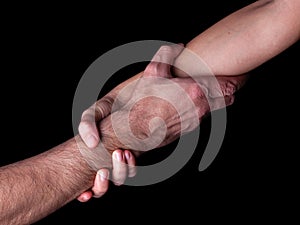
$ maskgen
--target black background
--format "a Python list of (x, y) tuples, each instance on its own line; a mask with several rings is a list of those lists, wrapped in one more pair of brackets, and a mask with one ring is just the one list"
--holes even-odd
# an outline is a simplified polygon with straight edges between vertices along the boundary
[[(296, 80), (299, 75), (298, 61), (299, 43), (253, 71), (249, 82), (237, 93), (235, 104), (227, 108), (228, 121), (226, 135), (221, 149), (215, 161), (203, 173), (197, 170), (209, 131), (209, 120), (203, 121), (198, 150), (185, 167), (172, 177), (161, 183), (143, 187), (113, 186), (101, 199), (93, 199), (87, 203), (81, 203), (75, 200), (36, 224), (73, 223), (87, 224), (113, 222), (151, 222), (184, 220), (188, 223), (195, 220), (200, 224), (203, 220), (230, 222), (286, 220), (295, 216), (292, 205), (296, 198), (297, 163), (295, 163), (298, 146), (298, 92), (299, 88)], [(179, 4), (166, 6), (151, 2), (137, 4), (88, 5), (11, 5), (4, 9), (8, 12), (3, 18), (1, 49), (2, 58), (1, 67), (1, 97), (2, 141), (0, 166), (38, 154), (65, 141), (73, 136), (72, 123), (72, 101), (79, 80), (90, 64), (105, 52), (120, 45), (133, 41), (152, 39), (186, 43), (198, 34), (225, 16), (253, 1), (239, 1), (229, 0), (196, 5), (184, 1)], [(135, 69), (117, 76), (106, 86), (107, 90), (132, 75)], [(171, 145), (166, 150), (175, 146)]]

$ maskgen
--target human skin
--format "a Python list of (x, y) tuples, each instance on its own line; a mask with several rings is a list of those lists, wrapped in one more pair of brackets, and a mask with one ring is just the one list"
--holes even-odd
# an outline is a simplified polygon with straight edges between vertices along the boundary
[[(169, 143), (179, 137), (181, 132), (188, 132), (189, 130), (181, 129), (181, 122), (188, 121), (187, 124), (194, 124), (189, 129), (196, 128), (199, 122), (209, 112), (215, 109), (224, 107), (224, 95), (228, 105), (233, 102), (233, 93), (244, 85), (247, 79), (246, 75), (233, 77), (217, 77), (219, 87), (215, 86), (216, 82), (215, 78), (211, 77), (196, 81), (191, 78), (180, 79), (172, 77), (171, 71), (173, 62), (178, 54), (182, 51), (183, 47), (174, 45), (175, 46), (165, 46), (161, 47), (150, 63), (146, 68), (144, 72), (140, 73), (119, 85), (83, 113), (81, 122), (79, 126), (79, 132), (85, 141), (85, 143), (90, 143), (90, 147), (94, 148), (97, 143), (99, 138), (98, 129), (104, 130), (99, 134), (106, 136), (107, 132), (112, 133), (114, 129), (117, 130), (123, 129), (124, 120), (126, 120), (126, 113), (132, 105), (127, 105), (128, 99), (132, 100), (137, 92), (146, 92), (150, 89), (153, 93), (152, 87), (160, 85), (143, 84), (143, 78), (147, 78), (168, 79), (182, 87), (190, 98), (194, 100), (196, 105), (201, 106), (198, 110), (196, 117), (198, 117), (198, 121), (193, 121), (189, 118), (193, 117), (193, 110), (185, 106), (186, 111), (179, 115), (172, 106), (158, 98), (148, 98), (143, 100), (150, 106), (154, 105), (156, 106), (165, 104), (165, 108), (168, 109), (169, 114), (164, 112), (163, 115), (159, 114), (161, 107), (149, 110), (140, 102), (136, 106), (134, 112), (140, 112), (136, 116), (143, 115), (143, 120), (140, 120), (140, 123), (131, 123), (143, 128), (144, 137), (150, 135), (148, 125), (153, 117), (159, 117), (164, 120), (166, 120), (166, 124), (173, 124), (168, 128), (169, 136), (160, 144), (163, 145)], [(131, 93), (127, 93), (127, 99), (123, 97), (122, 100), (118, 100), (119, 112), (113, 113), (115, 124), (121, 124), (123, 127), (112, 127), (112, 123), (107, 120), (100, 127), (96, 127), (95, 121), (98, 121), (105, 117), (112, 118), (111, 114), (114, 102), (121, 91), (134, 82), (138, 83), (134, 87)], [(172, 87), (168, 89), (168, 85), (164, 85), (160, 90), (164, 90), (169, 95), (180, 96), (176, 99), (178, 102), (185, 101), (186, 96), (182, 96), (177, 93), (170, 94)], [(117, 146), (124, 148), (129, 147), (122, 144), (117, 136), (112, 137), (117, 145), (109, 145), (110, 150)], [(88, 191), (79, 196), (79, 200), (87, 201), (92, 195), (92, 191)], [(142, 150), (143, 147), (132, 146), (134, 140), (128, 141), (131, 137), (125, 137), (126, 140), (132, 150)], [(132, 131), (128, 128), (121, 133), (129, 134)], [(166, 63), (157, 62), (156, 58), (160, 58)], [(133, 151), (136, 156), (141, 153), (137, 151)], [(205, 87), (206, 95), (200, 87)], [(121, 184), (124, 180), (125, 176), (122, 176)], [(130, 168), (136, 172), (134, 167)], [(133, 100), (133, 104), (138, 103)], [(133, 113), (130, 115), (135, 118)], [(89, 151), (88, 155), (93, 154)], [(207, 104), (209, 99), (210, 105)], [(178, 92), (178, 88), (174, 91)], [(126, 108), (122, 106), (126, 104)], [(95, 185), (100, 185), (95, 182)], [(159, 90), (158, 96), (161, 92)], [(158, 83), (163, 81), (159, 80)], [(82, 199), (84, 195), (85, 199)]]
[[(149, 129), (149, 122), (153, 116), (158, 116), (166, 122), (167, 132), (167, 136), (163, 139), (159, 146), (165, 145), (171, 142), (180, 135), (182, 130), (180, 117), (182, 116), (186, 126), (184, 130), (186, 132), (190, 131), (196, 127), (195, 121), (203, 118), (210, 110), (207, 106), (207, 101), (204, 97), (202, 90), (195, 81), (189, 78), (178, 79), (169, 77), (170, 73), (170, 66), (166, 64), (150, 64), (142, 74), (145, 79), (159, 82), (147, 87), (143, 86), (143, 82), (137, 83), (132, 90), (134, 95), (140, 92), (147, 92), (150, 97), (139, 101), (137, 105), (131, 108), (127, 106), (115, 111), (97, 124), (101, 134), (101, 144), (94, 149), (89, 149), (78, 135), (55, 147), (41, 154), (0, 168), (0, 224), (30, 224), (48, 215), (63, 206), (77, 197), (86, 190), (92, 187), (96, 175), (96, 171), (102, 168), (112, 168), (111, 154), (116, 149), (126, 149), (126, 147), (120, 140), (114, 130), (111, 118), (116, 114), (117, 116), (115, 122), (122, 124), (126, 117), (126, 113), (129, 112), (132, 132), (137, 137), (143, 137), (147, 136), (155, 138), (160, 137), (160, 124), (153, 124), (152, 129)], [(169, 84), (165, 82), (171, 82), (176, 84), (178, 89), (186, 92), (196, 109), (196, 117), (192, 118), (191, 110), (184, 108), (184, 115), (179, 115), (168, 102), (152, 95), (154, 89), (161, 89), (161, 85)], [(132, 150), (140, 150), (140, 144), (125, 134), (122, 140), (130, 143), (137, 144), (138, 148), (134, 145), (130, 145)], [(219, 103), (219, 99), (216, 98), (214, 109), (226, 106)], [(229, 95), (225, 97), (227, 104), (231, 104), (233, 96), (228, 93)], [(161, 74), (160, 71), (155, 69), (162, 66), (163, 71), (168, 71), (168, 74)], [(180, 91), (175, 98), (178, 99), (182, 97)], [(108, 174), (102, 174), (103, 178), (107, 179)], [(224, 81), (224, 87), (228, 87), (226, 79)], [(136, 156), (141, 153), (132, 151)], [(172, 57), (175, 58), (179, 52), (175, 53)], [(153, 110), (153, 104), (155, 104), (155, 110)], [(146, 120), (140, 120), (143, 116)], [(221, 77), (219, 82), (223, 83)], [(142, 149), (145, 151), (151, 150), (149, 149)], [(164, 79), (164, 83), (160, 80)], [(99, 172), (97, 176), (101, 176)]]
[[(232, 76), (247, 73), (283, 51), (300, 39), (300, 1), (296, 0), (260, 0), (235, 12), (224, 18), (191, 40), (185, 47), (194, 53), (204, 61), (209, 67), (214, 75), (221, 76)], [(198, 76), (202, 75), (197, 67), (184, 51), (175, 62), (175, 67), (183, 68), (189, 75)], [(189, 76), (178, 68), (175, 73), (177, 77), (184, 77)]]
[[(86, 144), (91, 148), (96, 147), (100, 139), (100, 134), (105, 136), (105, 129), (108, 128), (103, 126), (98, 127), (97, 124), (102, 118), (110, 117), (116, 110), (121, 111), (131, 107), (128, 103), (128, 101), (135, 97), (135, 93), (146, 92), (153, 92), (151, 85), (147, 86), (144, 82), (148, 82), (146, 78), (152, 78), (150, 82), (158, 82), (155, 86), (160, 86), (159, 82), (162, 82), (167, 79), (183, 89), (193, 101), (195, 105), (203, 107), (210, 107), (207, 103), (203, 103), (211, 100), (211, 108), (206, 110), (201, 109), (201, 112), (199, 112), (198, 119), (202, 118), (206, 113), (212, 110), (220, 108), (225, 106), (219, 106), (224, 100), (231, 101), (235, 92), (242, 87), (247, 79), (246, 75), (244, 75), (233, 77), (219, 76), (216, 78), (207, 76), (200, 80), (196, 80), (191, 77), (184, 77), (184, 79), (180, 79), (172, 76), (172, 64), (184, 48), (180, 45), (175, 45), (173, 46), (164, 46), (160, 48), (150, 63), (144, 71), (134, 76), (120, 84), (89, 108), (83, 112), (80, 124), (79, 125), (79, 133)], [(120, 92), (130, 85), (133, 87), (125, 94)], [(159, 56), (164, 59), (160, 63), (154, 59)], [(148, 101), (161, 101), (156, 98), (146, 100)], [(164, 90), (169, 91), (167, 86), (163, 86)], [(99, 132), (99, 128), (104, 130), (103, 133)], [(153, 109), (145, 113), (150, 113), (154, 111)], [(113, 110), (113, 104), (117, 105)], [(110, 146), (109, 151), (114, 150)], [(139, 151), (141, 149), (131, 149)], [(116, 99), (118, 95), (122, 96)], [(135, 109), (137, 111), (143, 109)], [(120, 148), (124, 148), (124, 146), (120, 146)], [(180, 103), (180, 96), (178, 100)], [(158, 102), (152, 104), (159, 104)], [(200, 98), (202, 102), (200, 103)]]
[[(177, 77), (195, 77), (207, 75), (226, 76), (234, 76), (247, 73), (280, 53), (300, 39), (300, 1), (296, 0), (261, 0), (247, 6), (229, 15), (197, 36), (187, 43), (186, 48), (175, 61), (173, 69), (173, 75)], [(96, 146), (99, 140), (99, 134), (95, 124), (95, 118), (90, 116), (88, 109), (83, 115), (81, 123), (79, 127), (79, 132), (86, 144), (92, 148)], [(98, 108), (108, 116), (110, 107), (118, 91), (125, 86), (121, 86), (111, 92), (104, 101), (99, 101), (96, 105), (96, 110)], [(191, 59), (189, 52), (193, 52), (198, 57), (210, 68), (211, 74), (202, 74), (202, 68), (197, 67), (197, 63), (194, 59), (195, 57)], [(140, 78), (140, 74), (131, 78), (131, 81)], [(96, 117), (96, 122), (101, 118)]]
[[(38, 155), (0, 168), (0, 224), (30, 224), (48, 215), (77, 197), (81, 193), (92, 186), (96, 173), (95, 171), (91, 169), (79, 152), (77, 143), (75, 137), (55, 147), (50, 150)], [(80, 136), (76, 138), (80, 141)], [(81, 147), (85, 146), (82, 142)]]
[(136, 169), (135, 165), (136, 163), (135, 158), (129, 150), (118, 150), (113, 151), (112, 156), (112, 165), (113, 169), (111, 171), (106, 168), (101, 168), (97, 173), (95, 177), (94, 185), (90, 190), (86, 191), (76, 198), (81, 202), (87, 202), (91, 197), (98, 198), (102, 197), (107, 191), (109, 187), (110, 180), (116, 185), (118, 186), (123, 184), (127, 177), (132, 177), (136, 175)]
[[(96, 173), (79, 153), (77, 144), (74, 138), (44, 153), (17, 163), (0, 168), (0, 203), (0, 221), (4, 224), (25, 224), (32, 223), (61, 207), (87, 189), (91, 187)], [(230, 61), (237, 67), (244, 64), (235, 62), (242, 58), (235, 58), (235, 60), (229, 60), (229, 64), (223, 63), (230, 58), (235, 56), (231, 54), (230, 57), (224, 57), (221, 62), (224, 73), (218, 73), (225, 75), (233, 75), (238, 74), (242, 71), (247, 71), (253, 67), (259, 65), (259, 63), (248, 64), (245, 62), (245, 65), (251, 65), (242, 70), (236, 70), (232, 69), (230, 71), (224, 70), (226, 64), (230, 69)], [(291, 23), (298, 29), (298, 18), (295, 19), (296, 12), (292, 10), (288, 12), (287, 18), (293, 15), (295, 20)], [(282, 50), (299, 38), (299, 33), (292, 32), (293, 41), (278, 50)], [(295, 7), (290, 7), (293, 9), (300, 4), (295, 1), (290, 1), (290, 4), (285, 1), (281, 1), (286, 5), (294, 4)], [(205, 60), (212, 69), (216, 75), (218, 66), (214, 65)], [(112, 133), (111, 138), (107, 132), (103, 138), (108, 138), (114, 141), (116, 135)], [(102, 167), (111, 167), (109, 160), (105, 162), (104, 157)], [(268, 60), (276, 51), (272, 54), (266, 54), (263, 59)], [(81, 142), (81, 148), (88, 151), (85, 145)], [(258, 9), (263, 9), (265, 6), (252, 10), (256, 13)], [(106, 145), (110, 146), (110, 141), (107, 141)], [(102, 127), (109, 126), (109, 122)], [(143, 127), (142, 130), (147, 131), (147, 128)], [(275, 5), (280, 5), (277, 0)], [(210, 58), (204, 55), (202, 58)], [(283, 11), (287, 14), (287, 9)], [(214, 56), (217, 51), (213, 51)], [(234, 38), (229, 40), (236, 41)], [(187, 46), (191, 48), (192, 44)], [(221, 55), (222, 51), (217, 53)], [(157, 101), (155, 98), (151, 101)], [(118, 143), (114, 145), (118, 146)]]
[[(92, 126), (88, 128), (98, 130), (101, 135), (101, 143), (109, 153), (117, 148), (120, 149), (130, 149), (136, 157), (144, 151), (163, 146), (169, 144), (183, 134), (192, 131), (198, 126), (200, 121), (213, 110), (225, 107), (233, 102), (233, 94), (245, 79), (245, 76), (231, 78), (225, 77), (217, 77), (220, 90), (215, 86), (210, 85), (210, 82), (205, 82), (207, 86), (205, 90), (193, 78), (174, 78), (171, 74), (171, 65), (175, 58), (179, 55), (183, 48), (179, 45), (175, 46), (165, 46), (160, 49), (154, 58), (158, 56), (167, 58), (170, 62), (166, 63), (153, 61), (146, 67), (145, 71), (118, 86), (84, 112), (82, 117), (82, 121), (79, 127), (80, 131), (87, 128), (87, 124)], [(89, 162), (93, 162), (91, 166), (97, 169), (97, 162), (98, 146), (95, 150), (89, 151), (84, 150), (80, 152), (87, 158)], [(180, 103), (179, 110), (160, 94), (176, 99), (175, 101)], [(95, 123), (95, 118), (105, 118), (99, 123)], [(161, 122), (153, 121), (153, 118), (160, 118)], [(151, 140), (147, 143), (143, 142), (146, 138)], [(165, 127), (165, 133), (161, 132)], [(116, 107), (112, 107), (115, 102)], [(206, 78), (210, 80), (211, 76)], [(126, 123), (128, 119), (128, 127)], [(164, 139), (160, 139), (163, 135)], [(157, 144), (153, 143), (157, 140)]]

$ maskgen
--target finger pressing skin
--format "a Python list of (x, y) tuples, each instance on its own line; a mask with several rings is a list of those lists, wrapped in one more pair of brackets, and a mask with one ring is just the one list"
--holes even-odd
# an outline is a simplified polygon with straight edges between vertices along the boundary
[(157, 52), (154, 56), (151, 61), (146, 68), (144, 72), (144, 76), (152, 76), (159, 77), (170, 78), (172, 77), (171, 72), (171, 66), (172, 66), (175, 59), (181, 52), (183, 50), (183, 46), (181, 45), (173, 45), (169, 46), (162, 46)]
[(183, 48), (183, 44), (174, 44), (172, 45), (165, 45), (161, 47), (160, 48), (154, 56), (151, 61), (156, 61), (162, 63), (168, 64), (172, 64), (174, 61), (175, 57), (177, 57), (182, 51), (184, 47)]
[(119, 186), (120, 185), (124, 184), (125, 179), (126, 181), (127, 173), (127, 167), (126, 160), (124, 154), (125, 153), (121, 150), (115, 150), (112, 155), (112, 162), (113, 166), (112, 175), (112, 180), (114, 184)]
[(227, 95), (232, 95), (242, 87), (244, 86), (249, 77), (249, 75), (247, 74), (241, 74), (243, 75), (235, 76), (218, 76), (216, 77), (218, 82), (220, 86), (221, 93), (217, 94), (214, 93), (216, 88), (210, 87), (208, 87), (210, 92), (210, 96), (213, 97), (221, 97), (222, 95), (226, 96)]
[(96, 176), (95, 178), (94, 185), (92, 189), (95, 198), (98, 198), (102, 196), (107, 192), (109, 185), (109, 171), (107, 169), (103, 168), (98, 171)]
[(81, 137), (85, 143), (89, 148), (94, 148), (98, 145), (99, 141), (99, 134), (96, 125), (95, 121), (93, 121), (85, 119), (86, 120), (81, 120), (81, 121), (78, 128), (79, 132), (79, 133)]
[(233, 104), (235, 95), (231, 95), (229, 96), (224, 96), (224, 98), (222, 97), (220, 97), (212, 99), (209, 100), (210, 111), (212, 111), (220, 109), (230, 105)]
[(128, 150), (125, 150), (124, 153), (128, 167), (128, 177), (134, 177), (136, 175), (137, 171), (136, 166), (136, 162), (135, 158), (132, 153)]
[(95, 148), (98, 144), (100, 139), (98, 130), (95, 123), (101, 119), (101, 115), (100, 108), (97, 104), (97, 103), (92, 106), (83, 112), (80, 123), (78, 129), (81, 137), (85, 143), (89, 148)]
[(93, 195), (92, 191), (87, 191), (83, 193), (78, 197), (77, 196), (77, 200), (81, 202), (86, 202), (91, 199)]
[(94, 148), (98, 145), (100, 138), (98, 130), (96, 126), (96, 123), (111, 113), (111, 108), (113, 103), (113, 99), (107, 95), (98, 101), (86, 110), (83, 112), (79, 126), (79, 133), (81, 137), (85, 143), (89, 148)]

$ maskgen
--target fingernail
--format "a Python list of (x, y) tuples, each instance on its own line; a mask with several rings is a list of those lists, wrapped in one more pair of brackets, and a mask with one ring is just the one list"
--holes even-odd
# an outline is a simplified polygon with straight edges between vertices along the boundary
[(85, 202), (89, 200), (89, 197), (85, 195), (82, 197), (83, 202), (84, 201)]
[(125, 154), (126, 159), (128, 160), (132, 157), (131, 156), (130, 152), (126, 151)]
[(115, 152), (114, 156), (116, 160), (118, 160), (120, 163), (123, 159), (123, 154), (120, 152)]
[(108, 171), (104, 170), (105, 171), (101, 170), (100, 170), (98, 174), (100, 177), (101, 181), (106, 181), (108, 177)]
[(95, 136), (91, 135), (87, 137), (86, 143), (88, 147), (95, 147), (97, 142), (98, 142), (98, 141)]

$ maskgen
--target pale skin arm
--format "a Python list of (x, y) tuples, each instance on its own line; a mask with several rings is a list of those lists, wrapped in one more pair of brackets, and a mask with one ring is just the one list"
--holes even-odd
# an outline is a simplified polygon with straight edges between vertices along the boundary
[[(222, 75), (227, 76), (238, 75), (246, 73), (257, 67), (280, 53), (300, 39), (300, 0), (262, 0), (256, 2), (233, 13), (218, 22), (214, 25), (197, 36), (188, 43), (186, 47), (200, 57), (208, 66), (214, 75)], [(182, 66), (187, 69), (188, 73), (195, 76), (202, 75), (195, 65), (191, 65), (191, 62), (184, 52), (176, 59), (175, 66)], [(186, 76), (184, 73), (177, 70), (175, 76)]]

